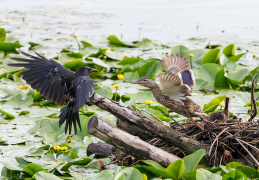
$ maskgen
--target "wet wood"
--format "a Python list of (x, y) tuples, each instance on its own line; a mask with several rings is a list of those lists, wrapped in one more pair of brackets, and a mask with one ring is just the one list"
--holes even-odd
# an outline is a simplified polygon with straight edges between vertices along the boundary
[(132, 123), (128, 121), (123, 118), (119, 119), (117, 119), (116, 126), (121, 129), (135, 136), (137, 136), (141, 139), (145, 141), (148, 140), (152, 139), (153, 137), (153, 135), (149, 132), (144, 130)]
[[(97, 106), (104, 110), (109, 112), (115, 116), (119, 119), (122, 119), (127, 121), (137, 126), (142, 129), (151, 133), (157, 137), (158, 137), (170, 144), (181, 149), (181, 150), (187, 154), (190, 154), (201, 148), (208, 150), (208, 149), (210, 149), (200, 142), (193, 139), (168, 126), (166, 126), (157, 121), (151, 119), (143, 115), (136, 110), (133, 109), (129, 107), (126, 107), (122, 106), (118, 103), (106, 98), (105, 98), (100, 102), (95, 105)], [(96, 103), (99, 99), (103, 98), (103, 97), (97, 94), (95, 94), (92, 99), (92, 103)]]
[(114, 147), (113, 146), (100, 141), (96, 142), (98, 143), (90, 143), (88, 146), (86, 151), (88, 156), (92, 154), (95, 154), (95, 157), (98, 158), (102, 158), (107, 157), (113, 155), (115, 156), (116, 155), (119, 153), (119, 150)]
[(130, 134), (118, 128), (113, 126), (98, 118), (94, 116), (89, 120), (88, 127), (88, 133), (93, 135), (99, 138), (109, 144), (110, 144), (128, 154), (130, 154), (139, 159), (148, 159), (153, 160), (161, 164), (162, 165), (167, 167), (169, 165), (173, 162), (182, 158), (180, 158), (165, 151), (153, 146), (142, 140), (138, 137)]

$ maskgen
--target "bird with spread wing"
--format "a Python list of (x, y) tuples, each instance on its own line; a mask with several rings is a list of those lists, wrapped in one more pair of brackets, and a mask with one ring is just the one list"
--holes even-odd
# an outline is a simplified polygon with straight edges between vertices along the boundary
[(194, 123), (194, 124), (203, 129), (202, 126), (192, 119), (192, 117), (198, 117), (205, 122), (209, 123), (210, 122), (203, 118), (203, 116), (207, 116), (207, 114), (203, 112), (201, 107), (195, 102), (186, 96), (191, 96), (192, 90), (195, 85), (195, 80), (189, 63), (186, 59), (181, 56), (177, 55), (176, 56), (172, 55), (167, 57), (160, 62), (167, 70), (167, 72), (161, 72), (158, 77), (160, 84), (157, 84), (151, 79), (144, 77), (136, 81), (130, 82), (134, 84), (139, 84), (146, 87), (150, 88), (156, 100), (170, 110), (191, 119)]
[(66, 106), (62, 108), (59, 116), (60, 120), (59, 122), (60, 126), (66, 121), (65, 130), (65, 134), (69, 128), (69, 134), (71, 134), (72, 126), (74, 126), (75, 135), (77, 132), (77, 123), (80, 129), (81, 128), (78, 110), (85, 104), (90, 102), (90, 99), (92, 95), (95, 81), (94, 81), (88, 76), (92, 72), (97, 72), (96, 69), (85, 66), (82, 67), (75, 73), (69, 70), (57, 62), (51, 59), (47, 59), (41, 55), (35, 52), (38, 56), (33, 56), (23, 52), (19, 52), (22, 54), (30, 58), (30, 59), (17, 58), (13, 57), (11, 59), (23, 63), (16, 63), (8, 64), (9, 66), (18, 67), (25, 67), (27, 70), (20, 73), (23, 77), (22, 77), (32, 88), (37, 90), (41, 95), (57, 104), (62, 105), (68, 100), (69, 102)]

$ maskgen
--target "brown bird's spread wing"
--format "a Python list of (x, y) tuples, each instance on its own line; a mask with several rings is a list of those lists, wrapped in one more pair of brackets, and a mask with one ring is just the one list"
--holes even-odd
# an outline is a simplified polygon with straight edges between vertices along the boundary
[(9, 66), (20, 67), (24, 67), (29, 69), (19, 74), (23, 76), (22, 78), (34, 89), (40, 92), (41, 95), (57, 104), (62, 105), (65, 103), (67, 90), (66, 79), (74, 76), (74, 73), (55, 61), (50, 59), (50, 60), (45, 58), (39, 54), (35, 52), (38, 56), (37, 57), (23, 52), (19, 52), (31, 59), (15, 58), (10, 59), (24, 63), (18, 63), (8, 64)]
[(164, 94), (168, 96), (177, 102), (183, 105), (185, 104), (182, 101), (186, 99), (185, 97), (186, 95), (190, 95), (189, 93), (190, 89), (189, 87), (185, 85), (181, 85), (181, 79), (178, 77), (169, 73), (161, 73), (157, 76), (159, 77), (160, 86), (159, 84), (161, 90)]
[(191, 88), (192, 90), (195, 85), (195, 79), (189, 63), (185, 57), (184, 59), (181, 55), (180, 57), (178, 54), (176, 56), (172, 55), (173, 56), (167, 56), (163, 61), (162, 59), (161, 63), (168, 71), (168, 73), (175, 75), (176, 75), (180, 78), (182, 83), (180, 85), (185, 84)]
[(178, 55), (174, 56), (172, 55), (171, 57), (167, 56), (163, 61), (162, 59), (161, 63), (168, 71), (169, 72), (161, 73), (159, 74), (160, 88), (162, 92), (176, 101), (181, 104), (184, 105), (183, 100), (186, 100), (185, 96), (190, 96), (195, 83), (195, 80), (188, 61), (184, 58)]

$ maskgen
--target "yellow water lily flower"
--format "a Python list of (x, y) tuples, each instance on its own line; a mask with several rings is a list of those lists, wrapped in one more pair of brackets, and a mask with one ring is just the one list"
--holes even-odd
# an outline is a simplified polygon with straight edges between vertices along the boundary
[(55, 151), (59, 151), (61, 147), (58, 145), (54, 145), (53, 148)]
[(66, 139), (66, 140), (68, 143), (72, 142), (72, 137), (70, 136), (69, 135)]
[(119, 84), (115, 84), (114, 87), (115, 88), (120, 88), (120, 85)]
[(60, 147), (61, 152), (62, 151), (64, 151), (68, 150), (68, 147)]
[(192, 55), (190, 52), (189, 57), (193, 57), (193, 53)]
[(124, 75), (123, 74), (119, 74), (117, 75), (118, 79), (123, 79), (124, 77)]
[(145, 103), (146, 104), (150, 105), (154, 103), (153, 102), (149, 100), (146, 100)]
[(225, 104), (221, 102), (220, 101), (219, 106), (224, 107), (225, 107)]

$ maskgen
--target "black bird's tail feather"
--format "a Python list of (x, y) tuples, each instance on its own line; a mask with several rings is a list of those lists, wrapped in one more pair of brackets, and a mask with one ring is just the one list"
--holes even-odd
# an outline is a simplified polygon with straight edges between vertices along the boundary
[(61, 109), (61, 112), (59, 116), (60, 120), (59, 123), (60, 127), (66, 120), (65, 131), (66, 134), (69, 127), (69, 134), (71, 134), (72, 128), (73, 125), (74, 127), (75, 134), (77, 134), (77, 128), (76, 124), (78, 124), (79, 127), (82, 132), (79, 116), (79, 115), (78, 111), (74, 112), (73, 111), (73, 106), (72, 106), (69, 104), (66, 105), (66, 106)]

